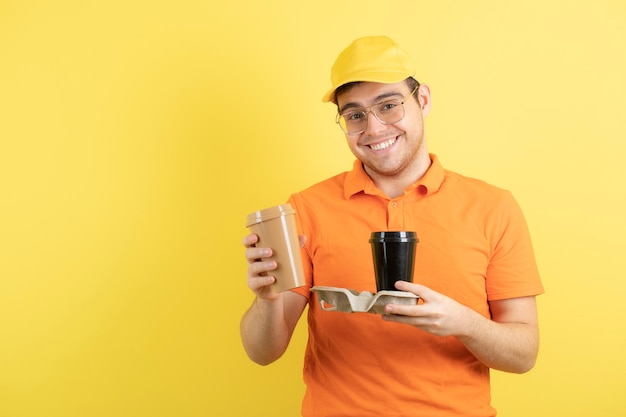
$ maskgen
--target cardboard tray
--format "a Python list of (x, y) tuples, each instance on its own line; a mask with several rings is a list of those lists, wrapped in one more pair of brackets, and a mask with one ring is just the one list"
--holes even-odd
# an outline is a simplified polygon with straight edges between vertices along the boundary
[(378, 314), (386, 314), (383, 307), (387, 304), (412, 305), (416, 305), (419, 297), (412, 293), (401, 291), (380, 291), (375, 294), (368, 291), (359, 292), (343, 288), (322, 286), (314, 286), (310, 290), (317, 294), (318, 301), (322, 310), (327, 311), (335, 311), (352, 313), (355, 312), (360, 312)]

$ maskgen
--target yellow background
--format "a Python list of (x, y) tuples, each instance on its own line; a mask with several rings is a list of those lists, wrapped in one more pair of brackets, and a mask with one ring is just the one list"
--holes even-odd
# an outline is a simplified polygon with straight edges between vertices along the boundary
[(249, 362), (239, 342), (238, 321), (253, 298), (245, 285), (245, 265), (241, 243), (246, 213), (285, 201), (289, 194), (351, 167), (352, 157), (334, 120), (334, 107), (321, 103), (334, 57), (356, 36), (387, 33), (417, 57), (420, 81), (430, 84), (434, 104), (427, 122), (428, 142), (447, 168), (511, 189), (526, 213), (547, 293), (539, 298), (542, 342), (537, 368), (522, 376), (493, 372), (493, 401), (502, 416), (622, 416), (626, 414), (626, 301), (626, 196), (626, 137), (624, 95), (626, 88), (626, 3), (620, 0), (524, 1), (230, 1), (0, 1), (0, 416), (296, 416), (303, 391), (301, 367), (307, 329), (301, 325), (285, 357), (267, 368)]

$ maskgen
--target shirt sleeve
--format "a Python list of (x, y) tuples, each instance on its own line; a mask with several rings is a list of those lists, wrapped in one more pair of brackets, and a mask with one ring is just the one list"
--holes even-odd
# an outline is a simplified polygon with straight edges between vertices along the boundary
[(492, 248), (491, 256), (486, 276), (486, 285), (488, 301), (539, 295), (544, 292), (536, 263), (530, 235), (525, 218), (519, 205), (510, 192), (505, 191), (488, 232)]

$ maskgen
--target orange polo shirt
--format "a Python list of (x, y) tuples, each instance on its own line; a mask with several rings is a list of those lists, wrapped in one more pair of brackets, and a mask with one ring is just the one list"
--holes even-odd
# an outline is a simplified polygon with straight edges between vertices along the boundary
[(481, 363), (454, 337), (438, 337), (405, 325), (384, 322), (378, 314), (329, 312), (320, 309), (316, 295), (311, 295), (309, 288), (316, 285), (376, 292), (374, 273), (369, 237), (372, 231), (404, 230), (417, 232), (419, 240), (416, 253), (414, 280), (467, 305), (486, 317), (490, 317), (488, 301), (537, 295), (543, 292), (526, 224), (519, 206), (509, 192), (443, 169), (436, 156), (431, 154), (432, 165), (424, 176), (397, 198), (391, 199), (382, 194), (364, 171), (359, 161), (355, 161), (352, 171), (338, 175), (291, 196), (289, 200), (297, 212), (300, 232), (308, 237), (302, 255), (308, 285), (295, 290), (309, 298), (308, 320), (309, 337), (305, 355), (303, 372), (306, 389), (302, 407), (303, 416), (327, 417), (334, 416), (385, 417), (404, 416), (496, 416), (490, 404), (489, 369)]

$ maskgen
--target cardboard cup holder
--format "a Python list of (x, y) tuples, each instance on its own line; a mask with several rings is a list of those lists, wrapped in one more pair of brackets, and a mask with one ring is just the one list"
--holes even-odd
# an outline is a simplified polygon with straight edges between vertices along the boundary
[(359, 292), (343, 288), (320, 286), (313, 286), (310, 291), (316, 293), (320, 308), (325, 311), (334, 311), (351, 313), (356, 312), (360, 312), (378, 314), (386, 314), (383, 307), (387, 304), (408, 305), (416, 305), (419, 297), (417, 295), (403, 291), (380, 291), (375, 294), (368, 291)]

